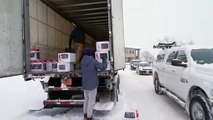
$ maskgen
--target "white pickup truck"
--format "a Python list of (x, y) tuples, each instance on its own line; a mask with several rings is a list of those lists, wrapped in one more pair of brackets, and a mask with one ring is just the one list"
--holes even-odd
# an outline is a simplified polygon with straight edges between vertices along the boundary
[(157, 59), (154, 63), (153, 68), (153, 76), (155, 92), (158, 94), (166, 94), (173, 99), (183, 107), (184, 107), (187, 112), (190, 116), (190, 120), (212, 120), (213, 110), (213, 47), (204, 47), (191, 45), (189, 46), (173, 47), (170, 49), (164, 49), (158, 54)]

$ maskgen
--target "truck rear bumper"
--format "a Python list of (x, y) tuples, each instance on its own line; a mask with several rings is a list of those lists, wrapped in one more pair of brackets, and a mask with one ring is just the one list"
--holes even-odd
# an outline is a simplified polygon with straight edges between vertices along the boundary
[(60, 107), (83, 107), (84, 101), (85, 100), (45, 100), (43, 101), (44, 107), (45, 108)]

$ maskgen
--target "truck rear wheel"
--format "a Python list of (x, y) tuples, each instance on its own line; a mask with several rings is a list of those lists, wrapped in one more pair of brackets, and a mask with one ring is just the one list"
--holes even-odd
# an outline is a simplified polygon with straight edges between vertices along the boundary
[(118, 97), (119, 91), (116, 84), (115, 86), (114, 84), (113, 90), (111, 95), (112, 97), (112, 101), (117, 102), (118, 101)]
[(208, 105), (204, 98), (200, 97), (202, 96), (196, 95), (193, 97), (192, 97), (189, 108), (190, 115), (190, 119), (193, 120), (210, 120), (210, 114), (208, 110)]
[(118, 77), (117, 86), (118, 94), (120, 94), (120, 77), (118, 73)]
[(160, 95), (161, 94), (163, 94), (163, 92), (162, 92), (160, 83), (158, 77), (156, 77), (154, 81), (154, 88), (156, 93)]

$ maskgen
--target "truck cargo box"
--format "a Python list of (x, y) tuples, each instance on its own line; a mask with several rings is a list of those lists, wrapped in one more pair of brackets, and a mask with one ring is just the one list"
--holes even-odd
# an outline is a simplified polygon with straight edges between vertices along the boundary
[(109, 41), (111, 48), (110, 47), (111, 55), (111, 61), (113, 64), (113, 69), (117, 70), (125, 68), (124, 42), (123, 27), (123, 21), (122, 0), (92, 0), (88, 1), (82, 0), (71, 0), (73, 1), (65, 0), (61, 1), (49, 0), (21, 0), (6, 2), (6, 0), (3, 0), (0, 6), (1, 7), (0, 11), (1, 15), (0, 30), (1, 30), (0, 34), (1, 42), (0, 46), (1, 50), (0, 59), (1, 60), (0, 75), (1, 77), (21, 74), (30, 74), (30, 48), (39, 48), (41, 53), (40, 56), (43, 59), (57, 59), (57, 53), (62, 52), (68, 47), (69, 36), (73, 29), (73, 24), (78, 25), (86, 34), (86, 46), (96, 49), (96, 41)]
[[(77, 25), (81, 30), (85, 32), (85, 47), (89, 47), (95, 50), (97, 41), (98, 42), (104, 41), (110, 44), (108, 44), (102, 48), (107, 47), (108, 57), (108, 67), (106, 71), (102, 72), (98, 72), (100, 80), (97, 99), (98, 105), (101, 105), (102, 98), (109, 99), (109, 104), (111, 105), (118, 100), (119, 86), (120, 81), (118, 73), (118, 70), (125, 68), (125, 59), (123, 21), (123, 15), (122, 0), (45, 0), (2, 0), (0, 6), (0, 37), (1, 41), (0, 48), (1, 53), (0, 58), (1, 62), (0, 67), (0, 77), (4, 77), (23, 74), (26, 81), (35, 78), (45, 78), (45, 80), (41, 82), (46, 93), (47, 91), (47, 99), (43, 101), (44, 107), (82, 106), (84, 99), (83, 100), (82, 82), (81, 71), (69, 70), (74, 67), (67, 67), (66, 71), (56, 72), (55, 73), (58, 54), (59, 53), (67, 52), (69, 45), (70, 34), (74, 29), (74, 25)], [(32, 50), (38, 50), (40, 55), (36, 52), (37, 55), (32, 59), (39, 62), (39, 64), (45, 64), (41, 69), (37, 69), (37, 65), (34, 70), (40, 70), (35, 74), (31, 72), (31, 60)], [(63, 87), (61, 84), (62, 79), (72, 79), (71, 85)], [(46, 70), (47, 63), (49, 67), (54, 62), (54, 70)], [(69, 59), (69, 62), (74, 62), (74, 59)], [(66, 69), (66, 64), (64, 64), (64, 65)]]

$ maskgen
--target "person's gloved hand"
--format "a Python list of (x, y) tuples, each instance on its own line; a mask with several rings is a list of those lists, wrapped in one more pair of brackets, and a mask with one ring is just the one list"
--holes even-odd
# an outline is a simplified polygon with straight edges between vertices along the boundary
[(103, 63), (106, 63), (107, 62), (107, 58), (104, 56), (101, 57)]

